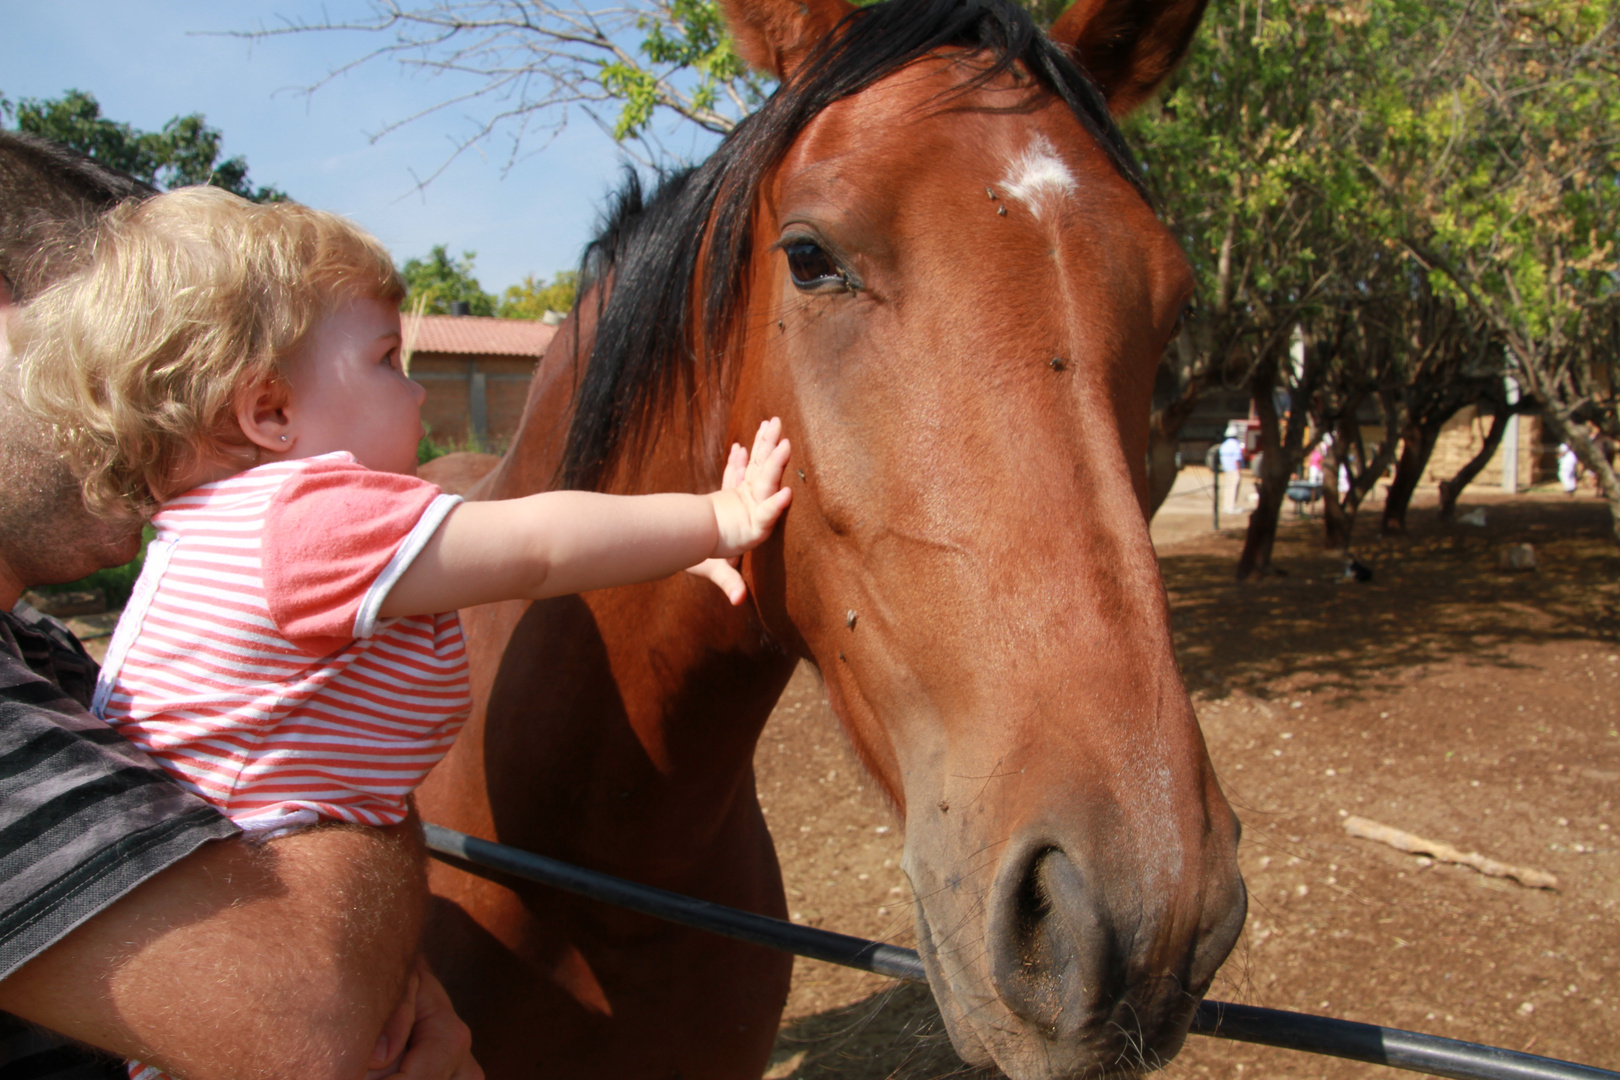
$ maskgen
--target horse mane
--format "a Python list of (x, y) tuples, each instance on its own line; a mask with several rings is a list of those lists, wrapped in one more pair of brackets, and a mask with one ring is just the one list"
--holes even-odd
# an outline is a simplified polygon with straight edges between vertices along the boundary
[[(1129, 150), (1094, 82), (1010, 0), (891, 0), (851, 12), (761, 108), (740, 123), (703, 165), (662, 175), (650, 198), (632, 171), (610, 204), (597, 237), (588, 245), (581, 265), (579, 305), (592, 298), (598, 306), (595, 338), (578, 390), (560, 470), (559, 486), (589, 489), (601, 485), (610, 466), (628, 452), (632, 461), (642, 457), (660, 407), (683, 398), (692, 409), (698, 386), (719, 373), (727, 347), (739, 341), (752, 245), (751, 212), (764, 177), (818, 112), (934, 52), (945, 49), (987, 54), (992, 61), (954, 92), (964, 95), (1018, 66), (1065, 102), (1139, 194), (1150, 200)], [(706, 248), (709, 265), (698, 262)]]

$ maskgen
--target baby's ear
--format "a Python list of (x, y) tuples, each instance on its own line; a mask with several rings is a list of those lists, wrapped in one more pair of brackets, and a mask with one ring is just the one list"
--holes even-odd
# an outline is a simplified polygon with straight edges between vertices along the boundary
[(234, 404), (235, 419), (242, 435), (248, 442), (270, 453), (279, 454), (292, 448), (295, 437), (292, 422), (287, 410), (290, 400), (289, 387), (279, 376), (271, 375), (253, 382), (239, 391)]

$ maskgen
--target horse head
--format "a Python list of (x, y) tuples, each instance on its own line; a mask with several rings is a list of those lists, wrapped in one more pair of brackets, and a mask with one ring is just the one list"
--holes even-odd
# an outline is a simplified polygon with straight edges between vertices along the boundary
[[(1045, 36), (1008, 0), (896, 0), (855, 11), (842, 0), (721, 0), (744, 55), (783, 83), (701, 166), (667, 178), (646, 201), (632, 177), (586, 257), (583, 297), (542, 361), (516, 441), (480, 493), (508, 498), (555, 484), (612, 491), (712, 490), (727, 441), (747, 441), (761, 418), (780, 414), (794, 445), (794, 502), (772, 539), (743, 560), (754, 604), (739, 611), (691, 576), (536, 604), (492, 605), (465, 613), (477, 705), (464, 735), (419, 794), (426, 819), (722, 903), (785, 914), (781, 881), (749, 773), (755, 739), (799, 656), (813, 660), (852, 742), (906, 820), (905, 866), (915, 893), (918, 936), (935, 994), (959, 1052), (1020, 1078), (1104, 1076), (1155, 1066), (1170, 1056), (1245, 918), (1235, 819), (1221, 794), (1173, 658), (1168, 611), (1143, 512), (1152, 375), (1192, 288), (1187, 262), (1149, 205), (1111, 115), (1149, 95), (1186, 48), (1203, 0), (1081, 0)], [(439, 868), (434, 956), (494, 1075), (758, 1076), (787, 989), (786, 960), (532, 889)], [(557, 1034), (537, 1066), (530, 1035), (544, 1024)]]
[(906, 858), (922, 955), (955, 1046), (968, 1062), (993, 1061), (1013, 1077), (1089, 1076), (1157, 1066), (1177, 1051), (1194, 1008), (1241, 930), (1247, 901), (1235, 860), (1239, 827), (1219, 788), (1173, 655), (1168, 609), (1144, 515), (1149, 406), (1154, 371), (1193, 287), (1186, 259), (1148, 204), (1111, 117), (1143, 100), (1179, 60), (1201, 13), (1202, 1), (1079, 0), (1044, 38), (993, 2), (851, 8), (841, 0), (723, 0), (744, 57), (783, 80), (777, 109), (757, 115), (761, 170), (746, 235), (710, 234), (717, 261), (746, 244), (748, 312), (731, 331), (744, 358), (737, 373), (734, 438), (757, 416), (780, 414), (794, 442), (795, 502), (777, 536), (744, 565), (769, 632), (819, 666), (832, 704), (862, 757), (906, 819)]

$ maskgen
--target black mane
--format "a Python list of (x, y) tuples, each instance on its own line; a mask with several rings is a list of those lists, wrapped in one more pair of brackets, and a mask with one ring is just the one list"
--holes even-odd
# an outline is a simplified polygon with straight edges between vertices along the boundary
[[(1019, 65), (1069, 106), (1123, 174), (1146, 197), (1135, 163), (1095, 84), (1009, 0), (891, 0), (850, 13), (794, 77), (734, 130), (703, 165), (664, 176), (649, 200), (632, 173), (612, 202), (598, 237), (585, 250), (580, 283), (581, 304), (594, 284), (612, 284), (598, 317), (594, 344), (578, 391), (562, 464), (561, 485), (572, 488), (594, 488), (621, 452), (643, 452), (655, 409), (669, 400), (693, 401), (698, 382), (717, 373), (727, 347), (736, 341), (744, 304), (751, 249), (750, 218), (761, 181), (812, 118), (832, 103), (854, 94), (938, 49), (985, 52), (995, 59), (960, 91), (967, 92)], [(710, 245), (709, 267), (702, 271), (697, 260), (707, 232)]]

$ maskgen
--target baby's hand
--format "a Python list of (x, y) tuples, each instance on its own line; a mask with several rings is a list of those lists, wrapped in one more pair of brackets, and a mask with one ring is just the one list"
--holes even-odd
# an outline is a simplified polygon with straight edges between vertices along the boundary
[(746, 593), (742, 579), (730, 560), (759, 545), (769, 536), (777, 520), (791, 501), (792, 491), (780, 484), (791, 450), (789, 442), (781, 437), (781, 419), (774, 418), (759, 425), (751, 454), (734, 444), (725, 470), (721, 489), (711, 494), (720, 538), (712, 557), (689, 571), (712, 581), (725, 592), (733, 604), (741, 603)]
[(790, 453), (790, 443), (781, 437), (781, 420), (773, 417), (759, 426), (751, 453), (745, 453), (741, 445), (733, 445), (725, 471), (721, 489), (711, 494), (719, 532), (719, 542), (711, 557), (726, 559), (740, 555), (762, 543), (770, 534), (776, 522), (791, 500), (791, 489), (782, 487), (781, 481)]

